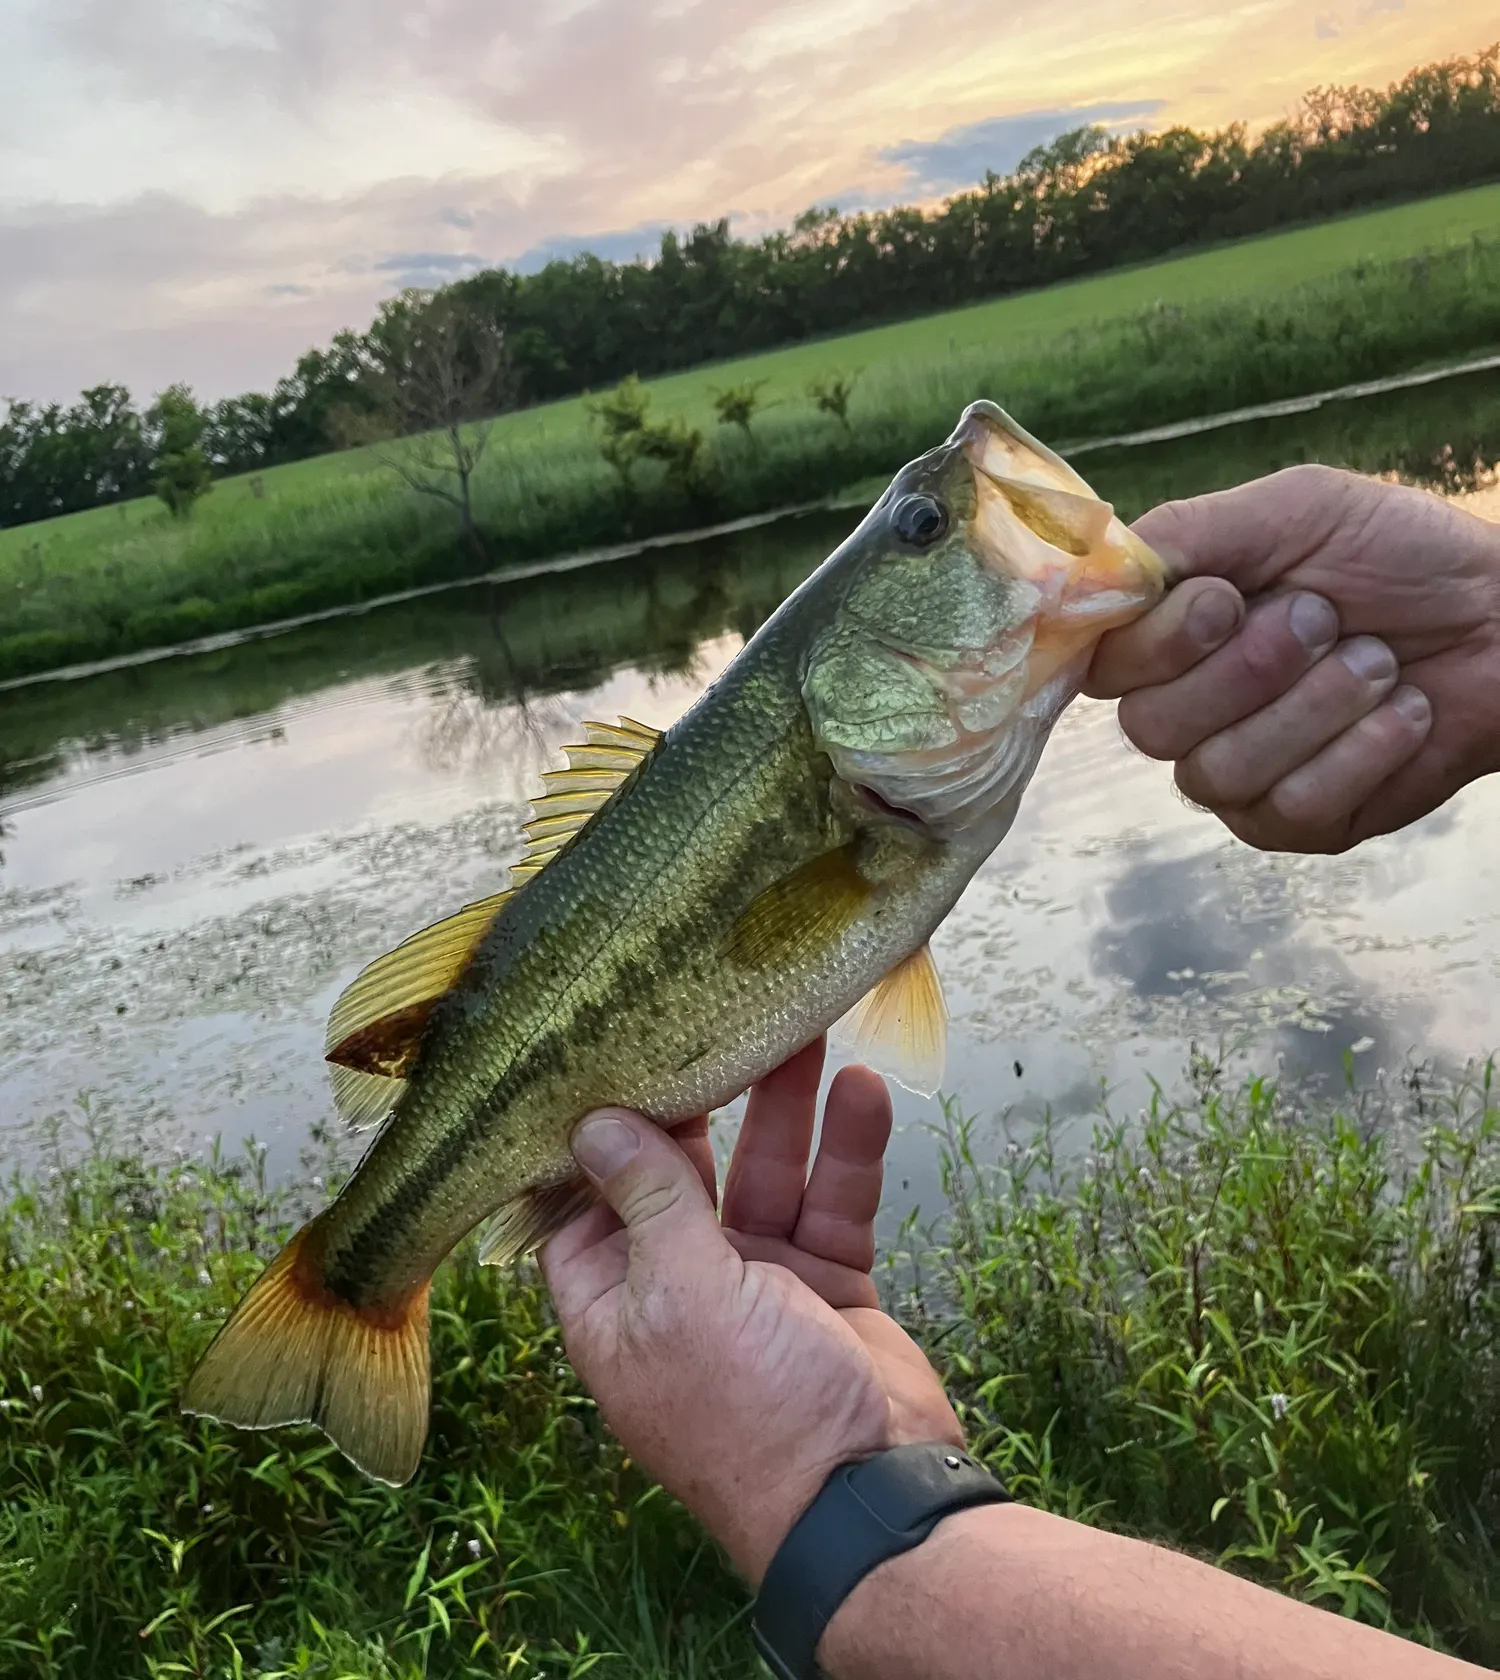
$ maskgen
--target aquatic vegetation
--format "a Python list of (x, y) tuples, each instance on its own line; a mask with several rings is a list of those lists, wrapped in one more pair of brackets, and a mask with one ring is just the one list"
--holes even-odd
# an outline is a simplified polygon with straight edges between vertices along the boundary
[[(1101, 1131), (1082, 1160), (1062, 1158), (1048, 1133), (996, 1150), (954, 1110), (947, 1145), (951, 1209), (936, 1240), (909, 1238), (888, 1260), (893, 1305), (945, 1368), (977, 1446), (1027, 1500), (1186, 1546), (1296, 1594), (1490, 1663), (1500, 1663), (1500, 1305), (1493, 1260), (1500, 1211), (1500, 1104), (1486, 1068), (1455, 1089), (1433, 1093), (1421, 1076), (1323, 1108), (1260, 1080), (1228, 1089), (1199, 1068), (1181, 1100)], [(439, 1274), (434, 1295), (435, 1432), (416, 1480), (403, 1491), (370, 1486), (319, 1438), (242, 1435), (181, 1416), (176, 1389), (221, 1316), (323, 1187), (267, 1185), (256, 1158), (155, 1161), (101, 1137), (11, 1182), (0, 1222), (0, 1673), (397, 1677), (515, 1674), (751, 1676), (743, 1592), (679, 1510), (623, 1461), (570, 1372), (535, 1274), (480, 1269), (470, 1247)]]
[[(1074, 442), (1318, 390), (1471, 354), (1500, 342), (1500, 246), (1477, 238), (1420, 256), (1366, 260), (1341, 223), (866, 333), (661, 380), (644, 389), (665, 444), (644, 460), (623, 415), (617, 465), (607, 462), (583, 401), (503, 416), (473, 480), (473, 521), (497, 567), (813, 501), (895, 468), (945, 435), (952, 414), (981, 394), (999, 400), (1036, 433)], [(155, 503), (122, 504), (0, 533), (1, 677), (174, 641), (473, 573), (475, 556), (456, 512), (411, 490), (364, 452), (352, 451), (218, 483), (190, 522), (175, 522)], [(768, 381), (751, 450), (733, 428), (713, 425), (713, 388), (761, 377)], [(815, 407), (805, 388), (852, 364), (866, 368), (847, 398), (847, 427)], [(1319, 267), (1319, 238), (1351, 265), (1331, 275)], [(1286, 271), (1287, 251), (1300, 252), (1300, 270)]]

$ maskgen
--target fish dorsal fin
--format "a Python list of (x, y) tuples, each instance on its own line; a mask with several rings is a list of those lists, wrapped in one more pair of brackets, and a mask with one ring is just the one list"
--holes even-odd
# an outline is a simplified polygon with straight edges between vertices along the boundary
[(661, 733), (628, 717), (614, 725), (585, 722), (585, 742), (566, 748), (568, 769), (544, 773), (547, 790), (533, 802), (525, 853), (511, 871), (510, 890), (475, 903), (417, 933), (363, 969), (335, 1003), (325, 1036), (325, 1057), (331, 1065), (335, 1104), (351, 1130), (362, 1130), (385, 1119), (399, 1100), (433, 1006), (456, 982), (507, 901), (559, 854), (648, 758), (661, 738)]
[(661, 738), (661, 732), (624, 716), (614, 725), (586, 721), (584, 743), (564, 748), (569, 767), (542, 775), (547, 790), (531, 804), (531, 818), (525, 826), (526, 847), (520, 862), (511, 869), (512, 886), (522, 887), (567, 847), (650, 756)]
[(452, 987), (512, 893), (508, 891), (474, 903), (419, 932), (367, 966), (341, 994), (331, 1013), (325, 1037), (325, 1058), (335, 1067), (334, 1091), (337, 1107), (356, 1130), (382, 1119), (398, 1098), (434, 1003)]
[(947, 1014), (941, 981), (928, 946), (924, 946), (894, 968), (834, 1026), (833, 1035), (859, 1059), (920, 1096), (935, 1096), (943, 1080), (946, 1056)]

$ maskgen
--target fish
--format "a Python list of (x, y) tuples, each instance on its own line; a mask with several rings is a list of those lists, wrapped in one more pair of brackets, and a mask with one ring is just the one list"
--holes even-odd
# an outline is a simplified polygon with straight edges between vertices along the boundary
[(1077, 692), (1098, 636), (1144, 613), (1166, 589), (1165, 565), (1066, 462), (989, 401), (970, 404), (947, 440), (904, 467), (851, 535), (766, 621), (701, 698), (664, 733), (630, 719), (587, 725), (565, 768), (547, 773), (507, 888), (414, 935), (359, 973), (332, 1009), (326, 1043), (337, 1106), (351, 1123), (380, 1128), (340, 1193), (286, 1244), (220, 1330), (186, 1385), (184, 1409), (244, 1429), (312, 1422), (367, 1476), (397, 1486), (415, 1474), (428, 1432), (430, 1283), (441, 1261), (486, 1217), (480, 1259), (505, 1265), (535, 1249), (594, 1200), (568, 1149), (577, 1120), (602, 1105), (625, 1105), (667, 1126), (720, 1107), (835, 1025), (860, 1059), (926, 1095), (942, 1082), (947, 1010), (928, 941), (1012, 824), (1053, 725)]

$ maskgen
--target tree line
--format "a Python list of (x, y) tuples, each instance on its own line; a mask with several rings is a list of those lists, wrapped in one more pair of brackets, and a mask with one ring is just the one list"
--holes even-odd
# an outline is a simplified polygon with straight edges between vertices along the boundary
[(1385, 90), (1330, 86), (1308, 92), (1294, 115), (1252, 137), (1240, 122), (1206, 134), (1182, 126), (1121, 136), (1084, 126), (1030, 152), (1010, 175), (995, 175), (929, 209), (912, 206), (852, 214), (815, 206), (786, 229), (745, 241), (731, 236), (727, 219), (664, 235), (654, 257), (619, 264), (585, 252), (524, 276), (497, 266), (435, 293), (410, 291), (385, 303), (366, 332), (341, 331), (326, 348), (310, 349), (272, 390), (200, 405), (179, 385), (139, 411), (122, 385), (98, 385), (70, 406), (10, 400), (0, 412), (0, 527), (153, 492), (173, 506), (170, 487), (214, 475), (249, 472), (323, 452), (403, 424), (403, 403), (391, 400), (425, 320), (483, 322), (484, 364), (462, 382), (480, 412), (545, 401), (701, 363), (912, 316), (1395, 199), (1428, 195), (1500, 176), (1500, 43), (1476, 54), (1418, 68)]

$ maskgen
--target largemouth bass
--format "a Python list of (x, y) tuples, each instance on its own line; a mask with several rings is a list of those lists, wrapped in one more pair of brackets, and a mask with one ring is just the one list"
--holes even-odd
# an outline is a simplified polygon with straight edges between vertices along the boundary
[(670, 1124), (722, 1105), (842, 1018), (865, 1059), (929, 1095), (941, 1080), (946, 1018), (927, 941), (1011, 824), (1052, 725), (1075, 693), (1098, 635), (1141, 614), (1164, 589), (1163, 565), (1064, 462), (990, 403), (974, 404), (945, 443), (904, 468), (851, 537), (778, 609), (698, 703), (663, 735), (630, 721), (594, 726), (539, 800), (508, 889), (409, 939), (354, 980), (333, 1011), (327, 1044), (339, 1107), (354, 1121), (385, 1123), (343, 1190), (272, 1262), (210, 1347), (185, 1393), (186, 1408), (246, 1428), (312, 1421), (369, 1475), (397, 1485), (414, 1473), (428, 1427), (428, 1287), (437, 1265), (483, 1217), (494, 1215), (482, 1257), (503, 1264), (540, 1244), (590, 1200), (567, 1146), (575, 1122), (598, 1105), (625, 1104)]

